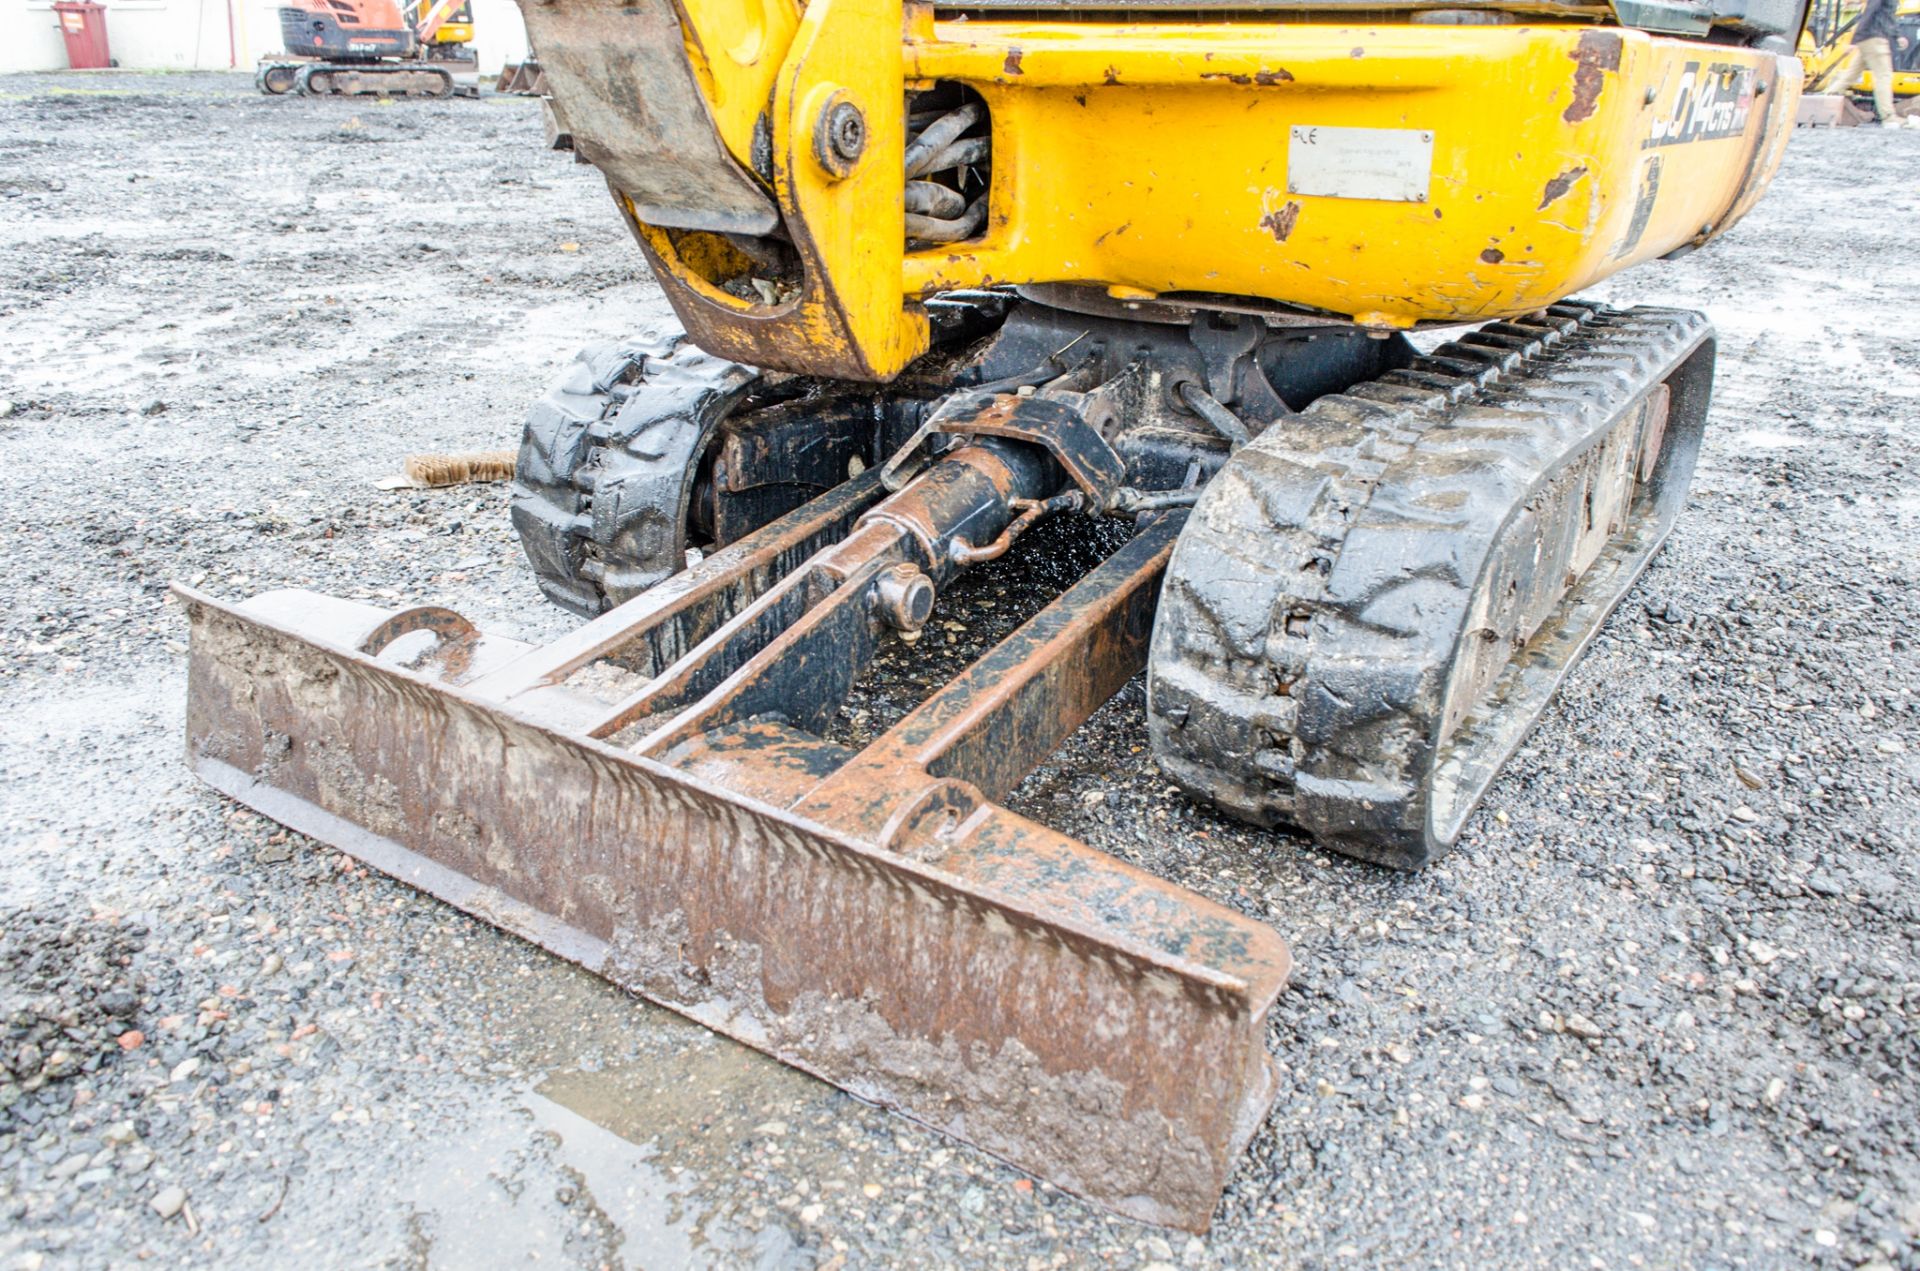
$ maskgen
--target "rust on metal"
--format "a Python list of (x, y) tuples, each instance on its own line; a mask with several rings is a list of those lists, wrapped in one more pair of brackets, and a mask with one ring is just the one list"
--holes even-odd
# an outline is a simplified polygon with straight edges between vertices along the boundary
[(911, 767), (944, 778), (963, 780), (993, 798), (1002, 797), (1144, 665), (1159, 583), (1184, 516), (1170, 515), (1160, 519), (867, 748), (858, 765), (850, 765), (840, 780), (854, 779), (862, 768)]
[(378, 623), (356, 646), (359, 652), (377, 656), (389, 646), (409, 635), (425, 632), (433, 637), (433, 646), (421, 657), (438, 659), (443, 678), (456, 681), (467, 674), (479, 635), (477, 628), (462, 615), (441, 606), (418, 606), (394, 614)]
[(1576, 63), (1571, 99), (1562, 116), (1566, 123), (1578, 123), (1593, 115), (1605, 83), (1605, 73), (1619, 70), (1623, 46), (1622, 36), (1616, 32), (1594, 30), (1582, 33), (1570, 55)]
[(1587, 168), (1583, 166), (1576, 166), (1550, 179), (1544, 188), (1538, 208), (1543, 210), (1568, 193), (1576, 182), (1587, 174)]
[(856, 346), (846, 315), (820, 279), (820, 250), (812, 237), (799, 227), (792, 231), (803, 265), (800, 292), (745, 310), (727, 307), (686, 281), (692, 271), (683, 263), (672, 237), (624, 197), (618, 205), (653, 274), (692, 342), (714, 355), (762, 367), (846, 380), (877, 381), (888, 377), (877, 375)]
[(876, 473), (865, 473), (658, 584), (503, 671), (479, 687), (503, 697), (555, 684), (593, 662), (607, 660), (643, 676), (653, 676), (676, 662), (823, 547), (844, 537), (856, 518), (883, 494)]
[(1045, 517), (1057, 513), (1083, 511), (1089, 501), (1081, 491), (1070, 491), (1046, 500), (1018, 500), (1013, 505), (1018, 514), (995, 538), (985, 544), (973, 545), (956, 542), (950, 550), (950, 555), (957, 564), (970, 565), (996, 559), (1003, 555), (1024, 532)]
[(600, 168), (611, 184), (649, 225), (762, 235), (780, 223), (776, 207), (753, 176), (727, 151), (700, 88), (673, 5), (662, 0), (573, 0), (566, 4), (528, 5), (522, 10), (530, 43), (538, 50), (542, 79), (565, 104), (565, 119), (576, 155)]
[(505, 62), (495, 82), (495, 92), (501, 94), (533, 96), (546, 96), (548, 92), (545, 76), (538, 59), (530, 58), (520, 63)]
[(1257, 70), (1253, 74), (1214, 72), (1203, 72), (1200, 77), (1203, 80), (1224, 80), (1238, 86), (1272, 86), (1292, 82), (1295, 78), (1292, 73), (1283, 68)]
[(1029, 442), (1045, 449), (1096, 507), (1105, 507), (1126, 477), (1126, 465), (1079, 406), (1066, 400), (1009, 393), (982, 394), (964, 393), (951, 396), (927, 422), (930, 430), (965, 436), (996, 437)]
[(1260, 224), (1279, 242), (1285, 243), (1296, 225), (1302, 204), (1294, 200), (1290, 200), (1280, 208), (1264, 216)]
[[(1145, 664), (1157, 592), (1185, 512), (1153, 515), (1110, 557), (863, 750), (830, 741), (827, 728), (882, 638), (917, 620), (960, 568), (953, 548), (1004, 532), (1066, 480), (1061, 465), (1039, 446), (990, 437), (963, 443), (890, 497), (869, 471), (563, 638), (539, 648), (477, 630), (449, 610), (399, 612), (287, 591), (231, 606), (182, 587), (192, 627), (188, 719), (190, 761), (211, 784), (265, 813), (709, 1026), (1136, 1219), (1201, 1230), (1277, 1089), (1264, 1020), (1290, 969), (1288, 950), (1272, 929), (1016, 814), (997, 802)], [(408, 660), (419, 630), (436, 643)]]

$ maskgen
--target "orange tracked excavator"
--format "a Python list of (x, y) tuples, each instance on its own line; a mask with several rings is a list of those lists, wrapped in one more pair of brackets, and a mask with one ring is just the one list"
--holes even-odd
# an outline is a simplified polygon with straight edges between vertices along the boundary
[(290, 0), (278, 10), (287, 52), (262, 62), (256, 70), (256, 87), (270, 95), (358, 95), (447, 97), (462, 90), (455, 74), (475, 69), (468, 47), (474, 36), (469, 0)]

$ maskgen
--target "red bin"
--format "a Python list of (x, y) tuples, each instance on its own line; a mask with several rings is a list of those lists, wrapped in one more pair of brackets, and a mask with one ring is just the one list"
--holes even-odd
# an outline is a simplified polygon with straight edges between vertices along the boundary
[(56, 0), (52, 7), (58, 17), (59, 26), (65, 42), (70, 69), (104, 69), (111, 66), (104, 6), (94, 0)]

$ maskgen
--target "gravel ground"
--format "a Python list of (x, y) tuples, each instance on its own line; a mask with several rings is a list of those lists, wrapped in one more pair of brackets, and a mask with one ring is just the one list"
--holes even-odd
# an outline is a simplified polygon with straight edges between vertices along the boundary
[[(492, 627), (542, 638), (570, 624), (540, 601), (507, 527), (503, 486), (389, 494), (375, 487), (411, 450), (512, 445), (520, 411), (573, 348), (666, 316), (593, 173), (541, 150), (536, 108), (524, 99), (388, 104), (260, 99), (239, 76), (0, 76), (0, 515), (7, 603), (0, 607), (0, 1260), (5, 1266), (556, 1263), (562, 1265), (979, 1265), (1920, 1266), (1920, 962), (1915, 909), (1920, 500), (1912, 419), (1920, 412), (1920, 135), (1867, 129), (1801, 134), (1771, 197), (1719, 246), (1610, 284), (1602, 296), (1706, 307), (1721, 326), (1721, 388), (1691, 511), (1446, 861), (1414, 877), (1390, 875), (1196, 811), (1152, 771), (1136, 684), (1018, 792), (1024, 810), (1277, 926), (1300, 965), (1272, 1020), (1286, 1086), (1203, 1239), (1123, 1222), (647, 1005), (212, 795), (181, 763), (184, 623), (163, 588), (177, 577), (230, 597), (290, 584), (362, 598), (447, 602)], [(1011, 565), (952, 598), (969, 625), (1032, 603)]]

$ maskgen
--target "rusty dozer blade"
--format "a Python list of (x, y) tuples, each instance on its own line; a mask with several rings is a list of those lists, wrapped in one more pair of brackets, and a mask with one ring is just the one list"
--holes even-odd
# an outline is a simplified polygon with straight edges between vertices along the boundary
[(505, 95), (545, 96), (548, 92), (544, 73), (537, 59), (530, 58), (520, 63), (505, 62), (495, 82), (494, 92)]
[(735, 1039), (1003, 1158), (1063, 1188), (1139, 1220), (1201, 1230), (1277, 1089), (1264, 1020), (1289, 971), (1289, 953), (1273, 930), (1016, 814), (996, 802), (1144, 665), (1159, 583), (1185, 513), (1153, 516), (1111, 556), (869, 746), (855, 751), (823, 735), (879, 639), (918, 632), (940, 586), (1060, 501), (1061, 470), (1032, 447), (987, 436), (948, 452), (892, 496), (870, 470), (544, 647), (489, 635), (444, 608), (389, 611), (296, 590), (230, 605), (182, 588), (191, 621), (189, 759), (210, 784), (270, 816)]

